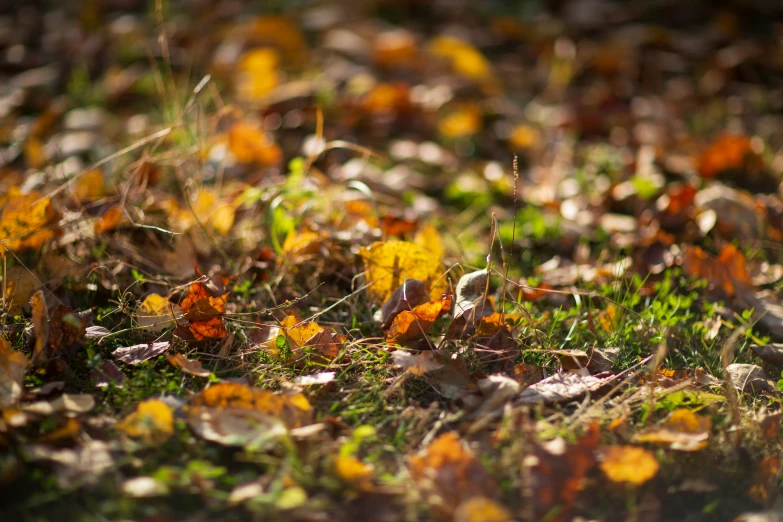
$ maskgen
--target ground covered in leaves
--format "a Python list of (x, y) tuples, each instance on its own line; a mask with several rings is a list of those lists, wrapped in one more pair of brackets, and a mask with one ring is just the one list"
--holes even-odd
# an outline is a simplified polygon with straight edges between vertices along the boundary
[(0, 517), (4, 520), (430, 520), (459, 521), (678, 520), (779, 520), (783, 343), (783, 200), (780, 189), (783, 157), (783, 12), (776, 2), (614, 2), (603, 0), (554, 2), (368, 1), (279, 4), (265, 11), (249, 1), (111, 1), (37, 2), (0, 10), (0, 232), (2, 283), (0, 354)]

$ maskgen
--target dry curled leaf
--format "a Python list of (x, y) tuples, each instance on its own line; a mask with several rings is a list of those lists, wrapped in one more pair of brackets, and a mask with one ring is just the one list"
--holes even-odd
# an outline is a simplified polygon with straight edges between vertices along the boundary
[(183, 354), (167, 354), (166, 357), (169, 363), (173, 366), (178, 368), (185, 373), (200, 377), (207, 377), (211, 374), (210, 370), (203, 368), (201, 361), (188, 359)]
[(168, 299), (154, 293), (147, 296), (139, 306), (136, 311), (136, 320), (139, 326), (148, 329), (152, 332), (160, 332), (169, 327), (175, 325), (175, 320), (181, 317), (181, 309), (179, 305), (171, 303)]
[(189, 285), (188, 293), (180, 304), (185, 318), (188, 322), (187, 327), (181, 326), (177, 328), (177, 334), (188, 340), (199, 341), (210, 338), (223, 339), (227, 334), (223, 319), (228, 293), (218, 296), (213, 296), (207, 289), (204, 283), (197, 281)]

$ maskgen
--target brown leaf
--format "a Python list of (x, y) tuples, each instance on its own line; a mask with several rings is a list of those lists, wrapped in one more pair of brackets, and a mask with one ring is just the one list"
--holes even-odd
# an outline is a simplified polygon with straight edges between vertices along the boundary
[(409, 464), (411, 475), (418, 486), (427, 493), (425, 498), (440, 518), (450, 520), (463, 500), (476, 496), (493, 497), (496, 492), (497, 487), (493, 479), (480, 462), (464, 446), (456, 432), (450, 432), (440, 436), (428, 446), (410, 459)]
[(425, 303), (429, 300), (429, 296), (425, 282), (413, 279), (405, 281), (401, 286), (397, 288), (383, 305), (376, 319), (377, 322), (381, 323), (381, 327), (384, 331), (388, 330), (396, 316), (403, 311), (408, 311), (421, 304)]
[(117, 348), (111, 353), (114, 358), (127, 364), (135, 365), (159, 355), (163, 353), (169, 349), (170, 344), (167, 340), (162, 342), (149, 343)]
[(10, 344), (5, 338), (0, 337), (0, 410), (14, 405), (20, 398), (24, 389), (24, 375), (28, 362), (23, 353), (13, 350)]
[(710, 417), (697, 415), (687, 408), (681, 408), (672, 412), (667, 418), (662, 425), (647, 429), (633, 437), (633, 442), (646, 442), (666, 446), (671, 449), (683, 451), (697, 451), (702, 449), (706, 446), (712, 425)]
[(734, 363), (727, 366), (726, 371), (737, 390), (744, 392), (757, 393), (764, 390), (774, 389), (767, 377), (766, 373), (758, 365)]
[(211, 371), (207, 369), (204, 369), (200, 361), (187, 359), (183, 354), (167, 354), (166, 357), (169, 363), (173, 366), (188, 374), (200, 377), (209, 377)]
[(107, 387), (111, 383), (119, 387), (123, 385), (126, 379), (126, 375), (122, 371), (113, 361), (107, 360), (103, 360), (100, 365), (90, 371), (90, 376), (95, 382), (97, 387), (102, 388)]
[(765, 345), (751, 345), (751, 349), (764, 361), (778, 366), (783, 366), (783, 343), (770, 343)]
[(541, 520), (547, 515), (546, 519), (555, 522), (570, 520), (570, 511), (582, 487), (582, 482), (595, 463), (595, 450), (599, 442), (600, 434), (597, 424), (594, 424), (570, 447), (562, 437), (542, 444), (536, 444), (531, 455), (525, 459), (524, 465), (529, 469), (530, 483), (523, 486), (523, 493), (529, 494), (528, 501), (532, 502), (536, 520)]
[(32, 359), (32, 364), (39, 364), (45, 361), (47, 357), (46, 347), (48, 343), (49, 331), (49, 325), (48, 312), (43, 294), (40, 290), (32, 296), (30, 301), (33, 323), (36, 339)]

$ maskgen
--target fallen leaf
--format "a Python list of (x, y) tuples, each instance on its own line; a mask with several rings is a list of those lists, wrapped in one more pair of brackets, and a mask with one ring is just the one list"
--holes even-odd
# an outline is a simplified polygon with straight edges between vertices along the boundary
[(570, 513), (573, 505), (582, 488), (582, 484), (587, 474), (595, 464), (595, 450), (599, 442), (600, 434), (597, 424), (592, 424), (586, 433), (577, 439), (575, 443), (569, 446), (563, 438), (557, 438), (542, 444), (535, 444), (533, 450), (525, 459), (523, 464), (528, 470), (529, 482), (523, 485), (523, 494), (527, 495), (526, 500), (532, 504), (536, 520), (546, 519), (555, 522), (570, 520)]
[(480, 51), (468, 43), (458, 38), (450, 36), (439, 36), (430, 41), (428, 48), (431, 53), (446, 58), (449, 62), (454, 71), (469, 79), (484, 81), (488, 80), (492, 78), (492, 70), (490, 64)]
[(122, 208), (119, 206), (112, 206), (100, 217), (95, 220), (94, 225), (94, 231), (96, 235), (114, 230), (120, 223), (123, 217)]
[(497, 487), (493, 479), (480, 462), (464, 446), (456, 432), (449, 432), (440, 436), (428, 446), (408, 461), (412, 478), (421, 489), (426, 493), (425, 498), (439, 516), (444, 519), (452, 519), (456, 510), (463, 500), (477, 496), (493, 498)]
[(440, 259), (435, 257), (432, 253), (415, 244), (396, 240), (391, 240), (384, 242), (377, 242), (368, 247), (361, 248), (358, 255), (363, 259), (365, 266), (365, 276), (368, 287), (368, 293), (378, 302), (385, 302), (401, 284), (410, 279), (416, 279), (424, 282), (429, 287), (429, 295), (434, 299), (439, 299), (446, 289), (446, 281), (443, 276), (444, 268)]
[(386, 337), (386, 342), (394, 344), (401, 344), (407, 341), (413, 340), (425, 337), (436, 320), (450, 310), (453, 296), (447, 295), (439, 300), (421, 304), (415, 307), (413, 310), (400, 312), (395, 318), (392, 323)]
[(491, 499), (484, 497), (473, 497), (462, 502), (455, 511), (454, 518), (454, 522), (511, 522), (512, 518), (511, 514), (502, 506)]
[(32, 310), (32, 317), (35, 335), (36, 335), (35, 345), (31, 362), (34, 364), (39, 364), (46, 360), (47, 356), (46, 346), (48, 345), (49, 331), (49, 325), (48, 312), (43, 294), (40, 290), (31, 297), (30, 303)]
[(395, 365), (401, 368), (406, 372), (412, 375), (419, 376), (423, 375), (428, 372), (438, 369), (445, 365), (437, 351), (424, 351), (417, 354), (413, 354), (402, 350), (397, 350), (392, 353), (392, 359)]
[(122, 371), (113, 361), (107, 360), (103, 360), (101, 364), (94, 368), (90, 372), (90, 376), (95, 382), (97, 387), (102, 388), (106, 387), (111, 383), (119, 387), (123, 385), (126, 379), (126, 375)]
[(38, 249), (47, 241), (53, 238), (59, 231), (55, 224), (58, 218), (50, 199), (45, 197), (42, 193), (34, 191), (24, 195), (17, 187), (10, 187), (5, 195), (0, 196), (0, 244), (11, 250), (17, 251), (25, 249)]
[(56, 465), (56, 476), (58, 485), (62, 488), (72, 488), (79, 484), (85, 483), (92, 484), (97, 482), (105, 472), (112, 468), (114, 464), (108, 443), (97, 440), (90, 440), (75, 449), (65, 449), (53, 450), (46, 446), (39, 444), (28, 447), (27, 451), (33, 460), (46, 460), (52, 462)]
[(121, 488), (122, 494), (130, 498), (148, 498), (166, 495), (169, 491), (168, 487), (163, 483), (151, 477), (146, 477), (142, 476), (132, 478), (124, 481)]
[(17, 403), (21, 396), (24, 389), (24, 376), (25, 370), (28, 364), (28, 360), (23, 353), (13, 350), (9, 342), (4, 338), (0, 336), (0, 410), (10, 407)]
[(364, 491), (368, 491), (372, 489), (372, 482), (373, 472), (372, 467), (366, 464), (354, 457), (346, 455), (339, 455), (335, 460), (335, 471), (338, 477), (357, 488)]
[(751, 345), (751, 349), (764, 361), (778, 366), (783, 366), (783, 343), (770, 343), (765, 345), (757, 345), (755, 344)]
[(41, 401), (22, 405), (21, 409), (26, 412), (42, 415), (50, 415), (61, 412), (80, 413), (85, 413), (93, 409), (95, 405), (95, 400), (91, 395), (83, 394), (64, 394), (59, 397), (49, 402)]
[(188, 293), (180, 304), (185, 318), (188, 322), (187, 328), (177, 327), (177, 333), (182, 335), (186, 340), (194, 340), (199, 341), (210, 338), (224, 338), (228, 333), (224, 325), (223, 315), (229, 293), (218, 296), (212, 296), (203, 283), (198, 281), (189, 285)]
[(546, 404), (566, 402), (576, 399), (587, 393), (595, 392), (613, 380), (612, 378), (599, 378), (592, 376), (573, 373), (558, 373), (526, 388), (517, 397), (516, 402), (522, 404)]
[(661, 425), (649, 428), (635, 435), (632, 440), (636, 442), (646, 442), (665, 446), (675, 450), (686, 451), (698, 451), (706, 447), (712, 425), (710, 417), (701, 416), (686, 408), (680, 408), (673, 411)]
[(111, 334), (111, 331), (104, 327), (98, 326), (90, 326), (85, 329), (85, 339), (89, 340), (100, 339), (107, 336)]
[(319, 364), (325, 364), (336, 359), (342, 348), (345, 338), (331, 331), (324, 329), (315, 322), (302, 322), (295, 316), (289, 315), (280, 322), (292, 353), (292, 361), (297, 362), (303, 361), (306, 357), (311, 362)]
[(173, 366), (178, 368), (185, 373), (199, 377), (209, 377), (211, 373), (209, 369), (204, 369), (200, 361), (188, 359), (183, 354), (167, 354), (166, 357), (169, 363)]
[(112, 356), (116, 359), (127, 364), (135, 365), (162, 354), (169, 349), (170, 344), (167, 340), (161, 342), (149, 343), (117, 348), (112, 352)]
[(176, 304), (171, 303), (168, 299), (154, 293), (147, 296), (139, 306), (136, 311), (135, 318), (139, 326), (148, 329), (152, 332), (158, 333), (175, 324), (177, 319), (181, 317), (182, 313), (180, 306)]
[(166, 442), (174, 432), (174, 418), (172, 409), (164, 402), (158, 399), (148, 399), (138, 404), (136, 410), (117, 424), (117, 429), (131, 437), (140, 439), (149, 444), (161, 444)]
[(429, 297), (425, 282), (413, 279), (405, 281), (402, 285), (395, 290), (377, 313), (374, 320), (381, 325), (382, 330), (388, 330), (397, 315), (404, 311), (411, 310), (415, 307), (428, 301)]
[(7, 268), (2, 278), (5, 286), (5, 306), (8, 307), (7, 312), (11, 315), (17, 315), (22, 313), (24, 307), (30, 300), (34, 292), (40, 288), (41, 284), (37, 277), (29, 270), (25, 268), (16, 266), (12, 266)]
[(766, 374), (759, 366), (751, 364), (745, 364), (735, 363), (727, 366), (726, 371), (734, 386), (741, 392), (757, 393), (764, 390), (768, 390), (774, 388), (770, 383)]
[(699, 157), (697, 161), (697, 170), (702, 177), (709, 178), (715, 178), (720, 174), (730, 170), (753, 171), (763, 168), (763, 160), (760, 155), (753, 150), (751, 139), (747, 137), (724, 134), (716, 139)]
[(646, 449), (634, 446), (611, 446), (603, 451), (600, 466), (605, 475), (613, 482), (629, 483), (638, 486), (647, 482), (655, 476), (659, 469), (659, 465), (653, 454)]

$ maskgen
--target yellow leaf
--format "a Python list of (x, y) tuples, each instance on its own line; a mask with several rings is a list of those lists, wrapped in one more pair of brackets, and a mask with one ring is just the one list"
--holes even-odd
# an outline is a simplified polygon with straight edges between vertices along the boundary
[(391, 296), (392, 292), (407, 280), (414, 279), (422, 281), (429, 285), (430, 294), (433, 299), (439, 299), (447, 288), (447, 284), (444, 275), (444, 268), (440, 259), (431, 252), (413, 243), (394, 240), (382, 242), (376, 242), (369, 246), (361, 249), (359, 253), (365, 263), (365, 276), (369, 294), (379, 302), (385, 302)]
[(605, 451), (603, 461), (599, 465), (608, 478), (614, 482), (625, 482), (637, 485), (644, 484), (655, 476), (659, 469), (659, 465), (652, 453), (643, 448), (632, 446), (611, 446)]
[(248, 51), (240, 60), (238, 66), (238, 74), (237, 90), (240, 98), (247, 101), (254, 101), (263, 99), (279, 85), (281, 80), (278, 68), (280, 59), (279, 54), (274, 48), (262, 47)]
[(12, 315), (20, 314), (32, 295), (41, 284), (32, 272), (25, 268), (14, 266), (8, 268), (4, 274), (5, 288), (6, 286), (5, 304), (9, 307), (8, 312)]
[(372, 468), (354, 457), (341, 455), (336, 458), (335, 465), (335, 470), (338, 476), (343, 480), (347, 482), (359, 484), (367, 484), (372, 477)]
[(136, 312), (136, 320), (140, 327), (148, 328), (153, 332), (159, 332), (174, 325), (174, 320), (182, 315), (181, 308), (179, 305), (170, 303), (168, 299), (154, 293), (147, 296), (139, 306)]
[(455, 513), (454, 522), (508, 522), (512, 520), (510, 513), (503, 507), (494, 501), (486, 497), (473, 497), (461, 503)]
[(413, 242), (429, 252), (438, 259), (442, 259), (444, 254), (444, 250), (440, 236), (434, 226), (430, 224), (427, 224), (420, 229), (416, 234)]
[(135, 412), (130, 414), (118, 424), (117, 428), (130, 437), (142, 439), (147, 443), (153, 443), (160, 444), (166, 441), (174, 432), (174, 421), (172, 409), (163, 401), (156, 399), (150, 399), (140, 403)]
[(19, 250), (27, 248), (38, 248), (46, 241), (54, 237), (54, 226), (57, 216), (50, 199), (44, 198), (42, 193), (34, 191), (27, 194), (22, 194), (17, 187), (11, 187), (5, 196), (0, 196), (0, 245), (4, 245), (11, 250)]
[(452, 68), (458, 73), (469, 79), (480, 80), (484, 80), (489, 79), (492, 75), (491, 66), (488, 60), (484, 57), (482, 53), (466, 42), (455, 37), (449, 36), (440, 36), (433, 39), (429, 45), (429, 50), (436, 55), (441, 56), (450, 60)]
[(514, 127), (508, 140), (510, 146), (512, 150), (519, 151), (529, 149), (536, 146), (540, 140), (540, 135), (538, 131), (531, 126), (525, 124), (521, 124)]
[(283, 244), (282, 249), (283, 254), (291, 261), (295, 261), (297, 257), (308, 255), (313, 255), (318, 253), (325, 237), (324, 234), (312, 231), (307, 229), (304, 229), (296, 232), (294, 231), (289, 232)]
[(611, 333), (613, 329), (615, 324), (616, 314), (616, 307), (613, 305), (609, 305), (606, 309), (600, 312), (598, 319), (602, 327), (607, 333)]
[(479, 107), (474, 104), (467, 104), (457, 107), (439, 120), (439, 130), (442, 135), (448, 138), (456, 138), (470, 136), (481, 130), (482, 124), (481, 112)]
[(672, 449), (684, 451), (697, 451), (703, 449), (707, 443), (711, 428), (711, 419), (707, 416), (701, 416), (686, 408), (679, 408), (669, 415), (662, 425), (650, 428), (634, 436), (633, 441), (638, 442), (646, 442), (666, 446)]

